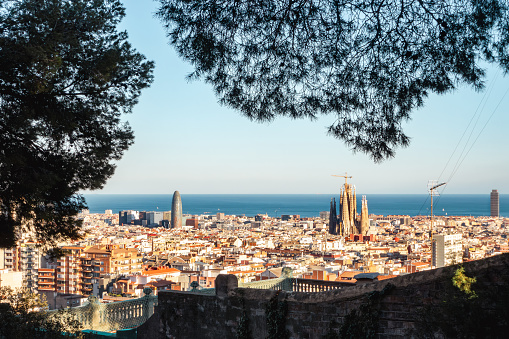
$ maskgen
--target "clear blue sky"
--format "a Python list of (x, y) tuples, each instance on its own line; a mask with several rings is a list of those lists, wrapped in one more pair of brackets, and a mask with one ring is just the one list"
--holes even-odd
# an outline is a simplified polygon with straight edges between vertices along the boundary
[(118, 163), (116, 171), (103, 190), (85, 193), (155, 193), (170, 194), (177, 189), (182, 193), (323, 193), (328, 194), (338, 192), (343, 180), (330, 175), (348, 172), (360, 193), (385, 193), (389, 194), (412, 193), (426, 193), (428, 179), (438, 179), (444, 169), (440, 181), (447, 181), (462, 148), (463, 143), (447, 167), (447, 163), (455, 147), (484, 96), (489, 94), (488, 102), (483, 109), (470, 143), (475, 139), (491, 114), (495, 112), (485, 129), (449, 183), (444, 193), (488, 193), (493, 189), (498, 189), (500, 193), (509, 193), (509, 158), (507, 154), (509, 118), (509, 94), (501, 101), (509, 85), (509, 79), (495, 68), (489, 70), (484, 92), (478, 93), (465, 87), (443, 96), (430, 96), (422, 109), (414, 112), (413, 119), (404, 125), (404, 130), (412, 139), (409, 147), (397, 150), (396, 157), (381, 164), (374, 164), (366, 154), (354, 153), (340, 141), (326, 135), (326, 128), (333, 120), (333, 116), (326, 116), (316, 121), (280, 119), (270, 124), (260, 124), (249, 121), (234, 110), (219, 105), (210, 86), (200, 81), (188, 82), (185, 78), (192, 70), (190, 65), (180, 59), (168, 43), (161, 22), (152, 16), (158, 3), (154, 1), (129, 0), (124, 2), (127, 12), (120, 28), (127, 30), (131, 44), (149, 59), (155, 61), (155, 80), (151, 88), (144, 91), (133, 113), (126, 116), (135, 133), (135, 143)]

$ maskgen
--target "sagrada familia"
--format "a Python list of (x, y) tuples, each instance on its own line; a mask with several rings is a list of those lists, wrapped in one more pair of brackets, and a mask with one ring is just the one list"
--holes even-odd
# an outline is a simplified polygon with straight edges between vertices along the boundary
[(337, 213), (336, 202), (335, 197), (331, 199), (329, 222), (329, 233), (332, 234), (346, 236), (353, 234), (367, 235), (369, 228), (369, 223), (367, 201), (366, 196), (362, 196), (362, 204), (360, 217), (357, 214), (357, 205), (356, 194), (354, 185), (348, 184), (347, 179), (352, 177), (345, 176), (345, 183), (341, 189), (339, 205), (339, 216)]

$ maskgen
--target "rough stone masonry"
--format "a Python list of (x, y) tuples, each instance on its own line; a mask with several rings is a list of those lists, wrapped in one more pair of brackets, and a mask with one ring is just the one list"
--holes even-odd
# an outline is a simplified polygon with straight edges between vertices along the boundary
[[(158, 305), (153, 316), (144, 324), (138, 328), (138, 338), (222, 338), (347, 338), (357, 337), (368, 338), (477, 337), (505, 338), (509, 330), (509, 253), (464, 264), (464, 276), (459, 275), (460, 282), (455, 285), (452, 279), (458, 271), (459, 265), (402, 276), (378, 282), (367, 283), (337, 290), (315, 293), (293, 292), (237, 288), (237, 278), (232, 275), (219, 275), (216, 281), (216, 295), (205, 295), (197, 293), (172, 291), (160, 292)], [(475, 294), (467, 294), (461, 282), (465, 278), (476, 278), (471, 287)]]

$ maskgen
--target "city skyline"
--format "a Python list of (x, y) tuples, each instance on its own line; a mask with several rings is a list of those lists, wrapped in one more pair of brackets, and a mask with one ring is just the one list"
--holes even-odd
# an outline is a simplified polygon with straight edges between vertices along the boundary
[[(219, 105), (210, 86), (200, 81), (187, 82), (186, 75), (192, 71), (192, 67), (177, 57), (172, 47), (168, 46), (162, 25), (153, 15), (157, 4), (153, 2), (141, 3), (123, 0), (127, 15), (119, 27), (128, 31), (130, 41), (135, 48), (156, 64), (154, 85), (143, 93), (133, 113), (124, 117), (131, 125), (136, 136), (135, 143), (117, 163), (116, 172), (103, 189), (84, 193), (168, 194), (176, 190), (191, 194), (261, 194), (326, 193), (338, 191), (342, 182), (330, 175), (349, 172), (356, 184), (368, 193), (415, 194), (426, 193), (429, 178), (449, 182), (444, 193), (487, 194), (496, 188), (502, 194), (509, 191), (509, 184), (505, 176), (509, 161), (501, 156), (505, 130), (509, 119), (503, 109), (509, 102), (509, 98), (505, 95), (509, 82), (497, 69), (489, 68), (485, 90), (479, 93), (463, 86), (454, 92), (439, 96), (431, 94), (423, 108), (415, 111), (411, 120), (404, 125), (404, 130), (412, 139), (409, 147), (396, 149), (396, 157), (376, 165), (367, 155), (360, 153), (354, 154), (343, 142), (326, 135), (326, 128), (333, 120), (332, 116), (321, 117), (315, 121), (279, 119), (270, 124), (260, 124), (250, 121), (233, 110)], [(457, 148), (456, 157), (449, 158), (465, 131), (464, 140), (476, 141), (470, 152), (468, 147), (463, 151), (469, 155), (462, 161), (456, 159), (463, 149), (462, 144)], [(472, 135), (466, 129), (478, 106), (482, 107), (482, 114), (472, 120), (478, 125)], [(452, 179), (448, 180), (456, 163), (461, 164)], [(487, 124), (485, 128), (477, 140), (478, 132)], [(487, 98), (487, 104), (481, 105), (483, 98)]]

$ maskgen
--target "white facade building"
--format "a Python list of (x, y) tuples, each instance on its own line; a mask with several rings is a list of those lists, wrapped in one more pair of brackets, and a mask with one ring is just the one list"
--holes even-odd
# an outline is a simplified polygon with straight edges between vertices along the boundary
[(436, 268), (447, 266), (463, 262), (462, 261), (462, 234), (449, 234), (447, 235), (433, 235), (432, 248), (432, 265)]
[(9, 269), (0, 269), (0, 287), (9, 286), (14, 289), (23, 287), (23, 273), (21, 272), (15, 272)]

